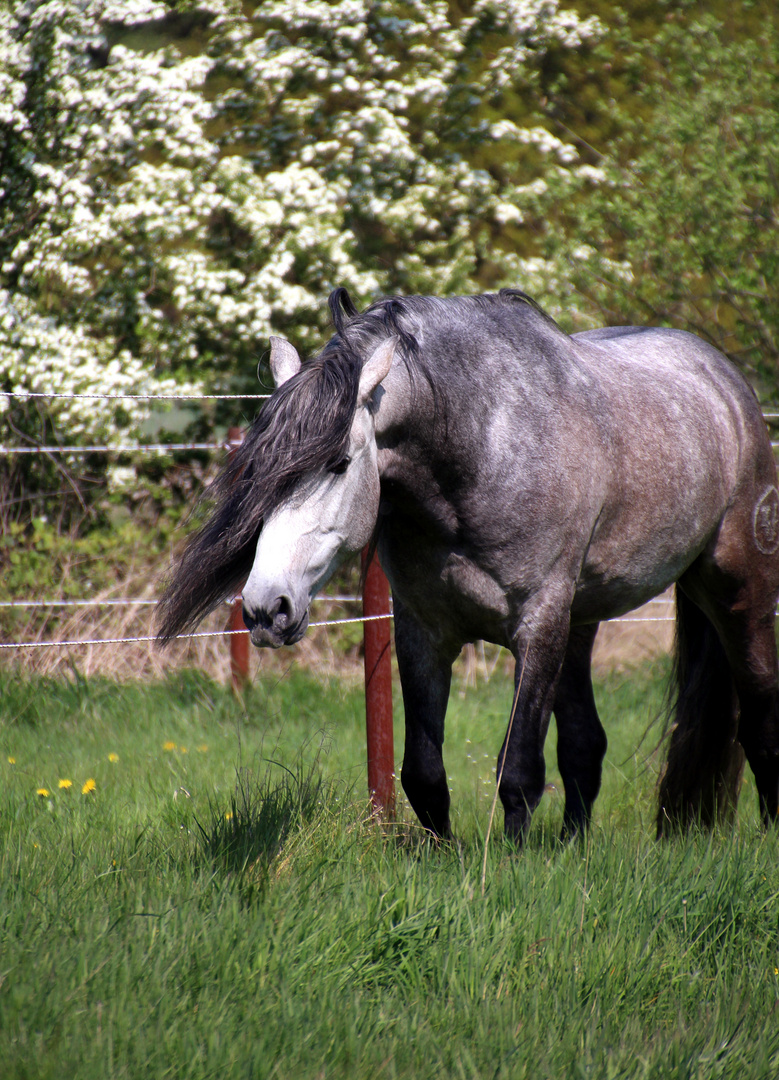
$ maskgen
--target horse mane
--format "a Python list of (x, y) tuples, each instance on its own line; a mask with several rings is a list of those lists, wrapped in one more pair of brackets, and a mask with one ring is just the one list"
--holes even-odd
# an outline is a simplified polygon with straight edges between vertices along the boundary
[(196, 625), (211, 610), (238, 589), (250, 570), (264, 518), (293, 492), (303, 478), (318, 468), (334, 465), (344, 455), (355, 410), (360, 364), (351, 350), (336, 351), (327, 348), (272, 394), (247, 432), (243, 442), (200, 498), (214, 507), (209, 518), (191, 538), (174, 568), (159, 605), (160, 621), (159, 637), (163, 642)]
[(302, 365), (301, 370), (273, 393), (249, 428), (244, 441), (203, 494), (200, 501), (213, 507), (203, 526), (189, 540), (173, 569), (158, 608), (158, 639), (163, 643), (195, 626), (221, 602), (233, 596), (250, 572), (264, 519), (315, 470), (334, 465), (345, 455), (356, 406), (360, 373), (365, 360), (379, 343), (392, 335), (398, 340), (398, 353), (414, 382), (420, 374), (432, 389), (436, 410), (446, 391), (435, 383), (425, 365), (416, 330), (425, 334), (450, 323), (454, 315), (469, 321), (477, 310), (498, 310), (517, 301), (528, 305), (528, 310), (552, 322), (529, 297), (515, 289), (471, 297), (385, 297), (359, 313), (345, 288), (339, 287), (330, 294), (329, 305), (335, 332), (319, 354)]
[(319, 355), (306, 362), (296, 374), (273, 393), (251, 425), (242, 444), (201, 496), (200, 504), (210, 504), (212, 511), (202, 527), (191, 537), (174, 567), (158, 607), (158, 638), (162, 643), (196, 626), (207, 613), (234, 594), (250, 571), (263, 521), (314, 470), (335, 465), (345, 454), (356, 407), (360, 371), (371, 347), (392, 334), (398, 338), (402, 355), (407, 362), (418, 353), (416, 339), (402, 325), (400, 308), (389, 300), (379, 318), (359, 314), (345, 288), (338, 288), (330, 296), (330, 307), (336, 332)]

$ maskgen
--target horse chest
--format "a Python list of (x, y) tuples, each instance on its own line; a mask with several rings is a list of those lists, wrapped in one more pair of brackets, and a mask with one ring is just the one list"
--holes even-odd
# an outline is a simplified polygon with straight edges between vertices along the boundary
[(380, 557), (395, 594), (430, 630), (434, 636), (444, 636), (441, 628), (446, 627), (446, 636), (464, 641), (482, 639), (504, 644), (511, 638), (508, 629), (509, 606), (505, 592), (491, 575), (465, 554), (444, 543), (437, 543), (401, 529), (382, 530), (379, 546)]

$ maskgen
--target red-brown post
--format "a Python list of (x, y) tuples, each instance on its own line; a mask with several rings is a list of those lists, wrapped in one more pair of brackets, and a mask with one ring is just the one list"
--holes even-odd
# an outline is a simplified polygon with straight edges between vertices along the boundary
[[(364, 650), (368, 784), (372, 804), (376, 812), (386, 819), (394, 815), (395, 796), (394, 783), (394, 755), (390, 631), (389, 618), (372, 618), (364, 623)], [(389, 615), (389, 584), (375, 554), (366, 570), (367, 549), (363, 553), (363, 613), (365, 617)]]
[[(250, 645), (249, 636), (242, 616), (242, 602), (241, 597), (234, 599), (231, 608), (228, 628), (231, 632), (230, 639), (231, 676), (233, 689), (238, 692), (245, 686), (249, 679), (249, 653)], [(233, 455), (243, 439), (243, 433), (240, 427), (230, 427), (228, 433), (229, 455)]]

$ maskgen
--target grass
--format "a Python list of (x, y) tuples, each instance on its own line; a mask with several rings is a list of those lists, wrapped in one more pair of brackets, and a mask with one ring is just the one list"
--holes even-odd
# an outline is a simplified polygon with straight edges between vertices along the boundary
[[(4, 678), (0, 682), (0, 1071), (4, 1078), (213, 1077), (379, 1077), (767, 1078), (779, 1075), (779, 841), (759, 831), (750, 780), (735, 829), (657, 844), (652, 837), (652, 793), (657, 767), (653, 730), (637, 748), (661, 700), (663, 671), (661, 665), (603, 681), (597, 689), (611, 743), (594, 827), (587, 844), (558, 845), (562, 795), (552, 789), (536, 816), (527, 848), (519, 857), (493, 834), (484, 897), (478, 883), (497, 752), (511, 696), (505, 679), (453, 691), (446, 749), (458, 845), (436, 849), (422, 840), (410, 814), (396, 827), (379, 828), (366, 814), (362, 690), (299, 672), (256, 685), (241, 704), (219, 686), (191, 672), (151, 685)], [(558, 790), (551, 733), (548, 779)]]

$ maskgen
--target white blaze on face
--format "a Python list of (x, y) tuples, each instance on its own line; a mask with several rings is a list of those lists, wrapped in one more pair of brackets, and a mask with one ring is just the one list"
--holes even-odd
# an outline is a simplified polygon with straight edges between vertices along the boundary
[(244, 601), (249, 609), (266, 606), (281, 595), (292, 599), (296, 617), (347, 556), (362, 549), (370, 539), (378, 510), (379, 487), (375, 439), (368, 440), (362, 432), (362, 439), (353, 440), (352, 462), (342, 475), (324, 473), (303, 487), (298, 494), (274, 512), (264, 525), (259, 538), (252, 570), (243, 592)]
[[(350, 436), (348, 465), (340, 475), (324, 471), (311, 477), (287, 502), (277, 508), (264, 523), (258, 542), (253, 567), (243, 591), (244, 608), (253, 618), (278, 610), (281, 599), (288, 625), (296, 626), (304, 620), (310, 601), (346, 557), (361, 550), (370, 540), (378, 512), (379, 480), (374, 422), (370, 402), (373, 392), (389, 370), (394, 352), (394, 339), (381, 344), (365, 364), (361, 375), (357, 406)], [(296, 370), (294, 349), (285, 342), (283, 348), (273, 338), (271, 365), (278, 384), (294, 375)]]

